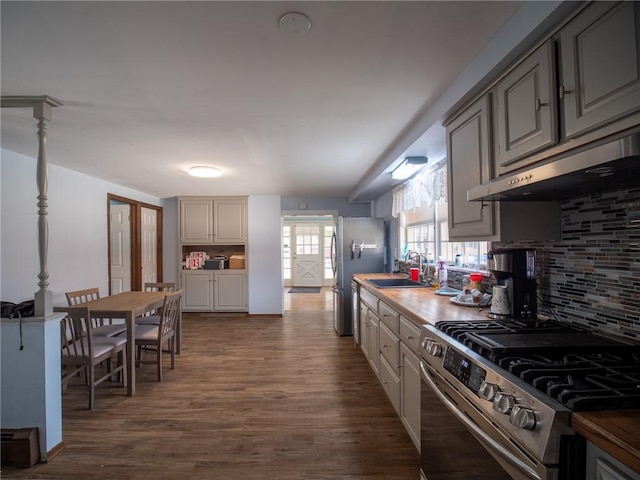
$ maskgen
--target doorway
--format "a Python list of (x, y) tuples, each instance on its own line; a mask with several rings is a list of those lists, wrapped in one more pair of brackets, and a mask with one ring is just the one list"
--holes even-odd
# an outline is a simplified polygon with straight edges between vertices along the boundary
[(108, 193), (108, 231), (109, 293), (114, 294), (126, 291), (137, 290), (142, 290), (145, 282), (162, 282), (163, 278), (162, 257), (162, 207), (148, 204)]
[(288, 287), (315, 287), (333, 285), (333, 273), (331, 267), (330, 249), (333, 230), (333, 217), (324, 215), (312, 216), (288, 216), (283, 218), (283, 271), (284, 285)]

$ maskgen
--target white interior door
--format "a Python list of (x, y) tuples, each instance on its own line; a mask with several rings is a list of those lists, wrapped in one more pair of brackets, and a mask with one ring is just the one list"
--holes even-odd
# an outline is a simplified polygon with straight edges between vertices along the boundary
[(292, 262), (292, 282), (293, 286), (322, 286), (322, 280), (323, 257), (321, 249), (321, 230), (319, 224), (294, 224), (292, 230), (292, 244), (293, 249)]
[(130, 205), (126, 204), (112, 204), (110, 207), (110, 214), (111, 282), (111, 293), (114, 294), (131, 290), (131, 236), (130, 213)]
[(142, 261), (142, 281), (143, 285), (148, 282), (156, 282), (158, 269), (157, 260), (157, 210), (143, 207), (141, 209), (141, 227), (142, 249), (141, 253)]

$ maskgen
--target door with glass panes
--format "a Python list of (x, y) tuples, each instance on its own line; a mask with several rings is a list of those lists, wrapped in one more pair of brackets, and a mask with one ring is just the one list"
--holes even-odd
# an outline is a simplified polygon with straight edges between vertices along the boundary
[(323, 257), (321, 247), (321, 229), (319, 224), (292, 224), (292, 286), (322, 286), (322, 279)]

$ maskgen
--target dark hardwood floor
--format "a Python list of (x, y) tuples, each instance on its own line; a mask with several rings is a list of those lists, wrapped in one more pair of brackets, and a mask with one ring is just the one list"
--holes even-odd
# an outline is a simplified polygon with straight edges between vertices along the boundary
[(126, 397), (123, 390), (105, 383), (97, 389), (95, 411), (87, 410), (87, 395), (82, 385), (71, 386), (63, 398), (63, 439), (67, 447), (50, 462), (25, 469), (3, 467), (1, 477), (8, 479), (284, 479), (288, 480), (325, 479), (418, 480), (419, 476), (419, 455), (359, 348), (354, 346), (352, 337), (338, 337), (333, 331), (330, 292), (325, 288), (321, 294), (285, 294), (286, 316), (261, 316), (184, 314), (183, 353), (177, 357), (175, 370), (167, 369), (164, 382), (156, 382), (154, 365), (144, 365), (137, 373), (137, 391), (135, 397)]

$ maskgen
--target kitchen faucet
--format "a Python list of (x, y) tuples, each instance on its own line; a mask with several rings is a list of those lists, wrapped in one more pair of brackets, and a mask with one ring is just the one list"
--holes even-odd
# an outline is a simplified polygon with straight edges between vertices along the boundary
[[(415, 257), (419, 258), (418, 259), (417, 264), (418, 262), (420, 281), (425, 281), (426, 277), (425, 271), (428, 267), (428, 259), (426, 255), (422, 253), (415, 251), (408, 251), (404, 258), (405, 264), (409, 259), (412, 266), (415, 262)], [(424, 264), (422, 263), (424, 258)]]

